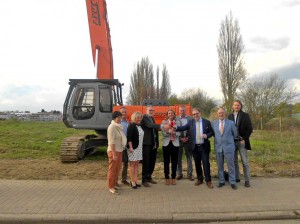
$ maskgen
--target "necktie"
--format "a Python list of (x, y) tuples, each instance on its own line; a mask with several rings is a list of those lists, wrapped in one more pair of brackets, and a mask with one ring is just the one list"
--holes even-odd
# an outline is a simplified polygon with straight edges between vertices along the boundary
[(201, 135), (200, 131), (201, 133), (200, 128), (200, 124), (201, 124), (199, 119), (199, 122), (195, 123), (197, 124), (197, 131), (198, 135), (197, 133), (197, 139), (196, 139), (198, 144), (201, 144)]
[(224, 126), (223, 122), (225, 121), (219, 121), (221, 122), (220, 127), (220, 131), (221, 135), (222, 135), (224, 130)]

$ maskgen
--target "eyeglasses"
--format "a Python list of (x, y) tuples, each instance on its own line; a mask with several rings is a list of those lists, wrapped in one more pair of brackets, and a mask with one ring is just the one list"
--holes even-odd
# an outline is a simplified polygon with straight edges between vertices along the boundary
[(150, 110), (148, 111), (156, 111), (152, 109)]
[(191, 114), (194, 116), (199, 115), (199, 113), (193, 113), (195, 114)]

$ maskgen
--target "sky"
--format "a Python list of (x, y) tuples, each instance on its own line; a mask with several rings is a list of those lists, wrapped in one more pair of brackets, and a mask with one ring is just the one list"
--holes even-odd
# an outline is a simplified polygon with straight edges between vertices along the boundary
[[(113, 52), (114, 68), (114, 77), (124, 83), (123, 92), (124, 99), (128, 95), (131, 75), (137, 62), (147, 56), (154, 67), (166, 65), (170, 78), (172, 92), (180, 95), (183, 91), (193, 88), (201, 88), (208, 96), (218, 100), (222, 100), (218, 69), (217, 45), (219, 36), (220, 24), (231, 11), (234, 18), (238, 20), (245, 48), (244, 57), (245, 67), (249, 78), (254, 76), (276, 74), (287, 81), (288, 85), (300, 92), (300, 0), (178, 0), (106, 0)], [(14, 110), (35, 112), (57, 110), (62, 111), (64, 101), (69, 87), (68, 79), (92, 79), (96, 77), (96, 71), (93, 63), (89, 33), (86, 5), (84, 0), (0, 0), (0, 78), (0, 111), (10, 111)]]

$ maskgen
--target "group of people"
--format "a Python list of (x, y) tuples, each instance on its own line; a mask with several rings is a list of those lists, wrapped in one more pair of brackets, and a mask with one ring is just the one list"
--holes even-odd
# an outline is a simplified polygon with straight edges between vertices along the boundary
[[(195, 185), (198, 186), (206, 182), (207, 188), (214, 189), (211, 179), (209, 154), (210, 155), (211, 147), (209, 138), (214, 137), (214, 146), (216, 154), (219, 182), (217, 187), (223, 187), (225, 184), (224, 165), (225, 160), (228, 168), (228, 178), (232, 189), (237, 189), (236, 182), (240, 182), (240, 175), (238, 159), (238, 153), (242, 162), (245, 181), (244, 187), (250, 187), (250, 172), (247, 154), (247, 150), (251, 149), (249, 138), (253, 130), (249, 114), (242, 111), (242, 104), (240, 100), (235, 100), (232, 107), (233, 111), (226, 119), (226, 113), (224, 108), (218, 108), (218, 119), (211, 122), (201, 117), (201, 110), (198, 108), (192, 108), (192, 117), (187, 115), (185, 106), (180, 106), (178, 117), (172, 109), (167, 111), (165, 120), (160, 124), (156, 124), (153, 117), (154, 113), (154, 107), (150, 105), (146, 107), (146, 115), (139, 112), (134, 112), (131, 117), (131, 123), (127, 119), (127, 111), (124, 106), (118, 111), (113, 112), (113, 118), (107, 130), (108, 136), (108, 147), (107, 151), (109, 160), (109, 165), (107, 177), (109, 191), (114, 194), (118, 194), (119, 187), (118, 180), (119, 173), (121, 172), (123, 162), (122, 178), (121, 182), (135, 189), (142, 186), (147, 187), (157, 183), (152, 177), (155, 166), (157, 150), (159, 143), (158, 131), (162, 130), (162, 144), (164, 164), (165, 185), (176, 185), (176, 181), (183, 178), (182, 163), (183, 152), (185, 152), (187, 164), (187, 178), (194, 182), (192, 157), (194, 159), (197, 178)], [(138, 178), (139, 164), (142, 163), (142, 178), (141, 183)], [(127, 181), (127, 177), (128, 163), (130, 182)]]

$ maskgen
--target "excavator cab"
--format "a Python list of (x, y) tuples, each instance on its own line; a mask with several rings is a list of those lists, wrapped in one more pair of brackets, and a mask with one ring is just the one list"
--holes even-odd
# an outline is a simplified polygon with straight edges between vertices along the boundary
[(71, 128), (80, 129), (87, 129), (99, 131), (106, 130), (112, 119), (112, 114), (113, 106), (119, 105), (123, 105), (122, 98), (121, 83), (116, 79), (108, 80), (94, 79), (96, 80), (76, 79), (70, 79), (69, 82), (70, 87), (64, 104), (63, 113), (63, 121), (66, 126)]
[(60, 156), (62, 162), (72, 162), (77, 161), (83, 158), (86, 152), (94, 150), (96, 147), (107, 144), (107, 129), (112, 119), (113, 106), (123, 105), (122, 98), (122, 84), (116, 79), (104, 80), (106, 79), (69, 79), (69, 90), (63, 108), (63, 121), (66, 126), (70, 128), (81, 129), (87, 129), (96, 131), (97, 135), (84, 135), (74, 136), (64, 139), (61, 145)]

